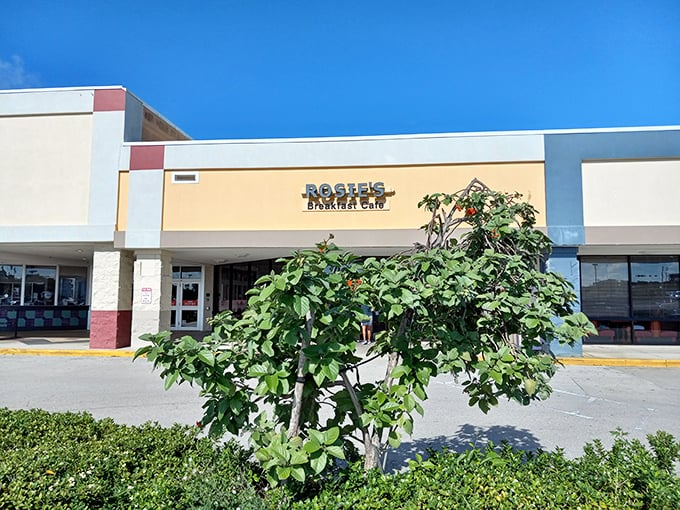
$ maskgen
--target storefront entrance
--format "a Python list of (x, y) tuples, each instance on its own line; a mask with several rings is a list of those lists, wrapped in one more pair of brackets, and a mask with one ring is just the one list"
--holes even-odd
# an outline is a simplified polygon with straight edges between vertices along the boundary
[(202, 267), (198, 266), (173, 266), (172, 300), (171, 305), (171, 328), (175, 330), (200, 330), (203, 323), (202, 310), (202, 302), (203, 274)]

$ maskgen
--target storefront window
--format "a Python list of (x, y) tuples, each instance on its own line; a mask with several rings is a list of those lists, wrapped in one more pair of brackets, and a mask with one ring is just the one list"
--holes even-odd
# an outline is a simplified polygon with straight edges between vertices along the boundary
[(254, 285), (257, 280), (262, 276), (270, 273), (274, 268), (280, 270), (282, 265), (272, 260), (264, 260), (248, 263), (232, 264), (219, 267), (218, 272), (219, 279), (216, 288), (218, 295), (218, 311), (231, 310), (238, 315), (246, 309), (248, 296), (246, 294)]
[(56, 267), (50, 266), (26, 266), (26, 272), (24, 292), (24, 305), (55, 305)]
[(680, 273), (677, 257), (631, 257), (631, 299), (634, 316), (665, 318), (680, 317), (680, 281), (678, 277)]
[(87, 279), (87, 268), (83, 267), (75, 267), (61, 266), (59, 273), (59, 294), (57, 304), (63, 306), (78, 305), (82, 305), (86, 304)]
[(598, 334), (587, 339), (588, 343), (612, 343), (667, 344), (677, 343), (680, 335), (680, 261), (677, 256), (632, 256), (628, 257), (581, 257), (581, 307), (597, 328)]
[(0, 265), (0, 305), (19, 305), (21, 298), (21, 283), (23, 268), (21, 265)]
[(173, 266), (173, 280), (186, 279), (201, 279), (202, 270), (201, 266)]
[(582, 259), (581, 265), (581, 285), (582, 311), (589, 316), (600, 317), (615, 317), (626, 318), (630, 317), (629, 296), (629, 278), (627, 257), (590, 257)]

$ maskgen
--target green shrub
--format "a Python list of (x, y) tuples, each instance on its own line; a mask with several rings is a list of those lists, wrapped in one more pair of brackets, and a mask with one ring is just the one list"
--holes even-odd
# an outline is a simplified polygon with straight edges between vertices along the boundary
[(109, 419), (97, 421), (87, 414), (62, 413), (52, 414), (42, 411), (11, 411), (0, 408), (0, 509), (173, 508), (191, 508), (214, 509), (228, 508), (255, 509), (265, 506), (254, 486), (247, 453), (234, 443), (217, 446), (210, 439), (197, 437), (198, 428), (183, 426), (165, 428), (149, 423), (136, 427), (118, 425)]
[(406, 472), (390, 476), (373, 472), (366, 474), (355, 464), (313, 499), (297, 502), (293, 506), (298, 509), (414, 509), (419, 508), (448, 509), (452, 508), (493, 509), (551, 509), (596, 508), (627, 509), (642, 508), (651, 510), (680, 508), (680, 481), (673, 473), (673, 462), (678, 459), (678, 444), (670, 434), (660, 432), (648, 438), (652, 449), (647, 449), (638, 440), (627, 440), (619, 433), (611, 449), (607, 451), (598, 440), (586, 446), (584, 456), (573, 460), (565, 458), (562, 451), (530, 453), (514, 450), (506, 445), (496, 449), (492, 445), (483, 450), (470, 450), (464, 453), (434, 452), (428, 460), (417, 459)]
[(119, 425), (108, 419), (97, 421), (87, 414), (0, 410), (0, 509), (238, 509), (414, 509), (418, 508), (449, 509), (588, 509), (592, 508), (661, 510), (680, 508), (680, 481), (674, 470), (679, 457), (680, 445), (671, 434), (661, 432), (648, 436), (649, 448), (637, 440), (627, 439), (621, 431), (616, 432), (612, 448), (606, 449), (599, 440), (586, 445), (583, 456), (568, 460), (562, 451), (527, 453), (504, 446), (473, 449), (462, 453), (432, 452), (428, 460), (417, 457), (406, 472), (387, 476), (374, 471), (365, 474), (360, 463), (355, 463), (328, 479), (309, 479), (303, 484), (291, 481), (285, 487), (265, 492), (259, 469), (249, 462), (250, 454), (234, 443), (218, 445), (206, 438), (197, 436), (198, 428), (183, 426), (165, 428), (149, 423), (136, 427)]

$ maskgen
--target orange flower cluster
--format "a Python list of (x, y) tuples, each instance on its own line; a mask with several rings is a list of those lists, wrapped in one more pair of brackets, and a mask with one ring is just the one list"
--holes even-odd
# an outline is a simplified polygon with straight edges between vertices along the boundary
[(362, 284), (362, 280), (361, 279), (351, 280), (353, 279), (349, 279), (347, 280), (347, 284), (352, 290), (356, 290), (358, 287), (358, 286)]
[(477, 213), (477, 210), (473, 207), (468, 207), (465, 212), (465, 216), (471, 216)]

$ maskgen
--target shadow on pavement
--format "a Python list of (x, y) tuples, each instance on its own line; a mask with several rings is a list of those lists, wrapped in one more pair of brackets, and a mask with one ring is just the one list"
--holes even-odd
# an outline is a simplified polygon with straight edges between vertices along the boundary
[(515, 449), (527, 451), (536, 451), (544, 448), (536, 437), (528, 430), (510, 426), (494, 426), (487, 428), (477, 427), (470, 424), (463, 424), (459, 429), (457, 433), (451, 436), (438, 436), (419, 439), (409, 442), (403, 442), (396, 450), (392, 449), (388, 452), (385, 467), (386, 472), (398, 472), (408, 467), (408, 461), (414, 459), (416, 454), (420, 454), (425, 458), (429, 457), (428, 450), (434, 450), (439, 451), (445, 449), (457, 452), (461, 452), (474, 448), (483, 448), (491, 441), (495, 446), (505, 442)]

